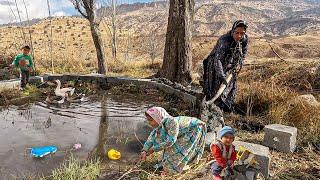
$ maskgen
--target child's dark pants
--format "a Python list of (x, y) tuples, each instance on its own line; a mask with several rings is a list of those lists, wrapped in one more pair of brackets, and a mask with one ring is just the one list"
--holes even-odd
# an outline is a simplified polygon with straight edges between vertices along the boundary
[(29, 71), (21, 71), (20, 75), (21, 83), (21, 88), (26, 88), (27, 83), (28, 85), (29, 79)]
[(211, 170), (213, 175), (220, 175), (223, 169), (222, 165), (221, 167), (220, 164), (218, 162), (214, 162), (211, 166)]

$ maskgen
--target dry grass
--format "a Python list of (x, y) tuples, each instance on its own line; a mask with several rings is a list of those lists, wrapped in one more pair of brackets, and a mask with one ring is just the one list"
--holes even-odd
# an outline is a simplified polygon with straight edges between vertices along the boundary
[(320, 179), (320, 173), (319, 175), (320, 167), (320, 157), (318, 153), (313, 150), (311, 146), (302, 149), (297, 153), (283, 153), (275, 151), (271, 151), (271, 158), (272, 160), (270, 165), (271, 175), (272, 179), (276, 180), (289, 179), (313, 180)]
[[(54, 18), (52, 22), (54, 32), (52, 41), (53, 49), (54, 70), (56, 74), (71, 73), (89, 73), (94, 70), (97, 70), (97, 61), (96, 54), (88, 22), (84, 18), (70, 17), (65, 17), (63, 18)], [(145, 38), (135, 38), (135, 35), (131, 35), (132, 40), (131, 47), (128, 47), (128, 37), (126, 33), (118, 32), (118, 56), (116, 61), (111, 56), (111, 42), (110, 33), (103, 22), (100, 27), (102, 36), (104, 43), (108, 69), (111, 74), (126, 74), (134, 76), (149, 75), (150, 71), (144, 72), (143, 67), (151, 61), (150, 57), (145, 53), (141, 51), (141, 41)], [(34, 59), (37, 68), (41, 74), (46, 73), (52, 73), (51, 57), (50, 52), (50, 39), (48, 35), (49, 20), (43, 20), (30, 27), (33, 31), (33, 45), (35, 58)], [(10, 64), (17, 53), (21, 53), (20, 49), (23, 43), (23, 41), (19, 35), (19, 29), (16, 27), (2, 27), (0, 30), (1, 34), (0, 37), (3, 43), (0, 44), (0, 49), (4, 49), (0, 55), (0, 61), (4, 64)], [(157, 58), (157, 63), (160, 61)], [(127, 71), (132, 69), (132, 72)], [(26, 41), (30, 44), (29, 40)]]
[[(55, 73), (59, 74), (68, 73), (88, 73), (97, 69), (97, 58), (88, 23), (84, 18), (74, 17), (58, 17), (52, 19), (53, 31), (53, 56)], [(154, 72), (154, 68), (150, 68), (151, 58), (145, 50), (144, 43), (148, 38), (145, 38), (147, 29), (133, 33), (128, 33), (128, 30), (121, 29), (118, 33), (118, 56), (116, 62), (111, 55), (111, 39), (110, 33), (104, 22), (100, 26), (103, 42), (104, 40), (105, 52), (109, 73), (115, 75), (123, 75), (139, 77), (144, 77), (148, 76)], [(45, 19), (31, 26), (36, 67), (41, 74), (46, 73), (52, 73), (50, 49), (49, 26), (49, 20)], [(304, 54), (304, 58), (309, 58), (319, 59), (318, 55), (314, 53), (319, 46), (317, 36), (308, 34), (302, 36), (277, 39), (271, 41), (272, 45), (283, 51), (288, 55), (283, 58), (302, 58), (300, 57), (295, 57), (295, 54)], [(0, 27), (0, 33), (1, 42), (0, 47), (3, 51), (0, 54), (0, 61), (6, 64), (11, 63), (12, 59), (20, 50), (23, 41), (20, 36), (18, 27)], [(194, 37), (192, 49), (194, 55), (193, 57), (194, 69), (196, 70), (201, 62), (210, 52), (214, 46), (218, 37)], [(263, 39), (257, 39), (251, 38), (248, 58), (257, 58), (274, 57), (270, 52), (270, 48), (267, 41)], [(165, 31), (157, 33), (157, 39), (164, 39), (164, 35)], [(161, 62), (162, 57), (159, 55), (156, 60), (156, 65)], [(163, 53), (163, 43), (158, 51)], [(309, 42), (304, 42), (304, 37)], [(294, 42), (298, 40), (299, 44)], [(294, 54), (288, 52), (295, 52)], [(26, 41), (30, 44), (29, 40)]]
[(298, 129), (298, 142), (302, 144), (307, 144), (307, 142), (320, 142), (320, 107), (312, 105), (297, 98), (299, 94), (314, 90), (318, 88), (319, 68), (319, 63), (310, 63), (306, 64), (294, 63), (290, 64), (278, 62), (266, 63), (260, 64), (256, 67), (252, 67), (245, 70), (240, 76), (239, 88), (238, 92), (237, 101), (238, 106), (242, 109), (249, 115), (253, 115), (259, 117), (264, 117), (265, 124), (276, 123), (297, 127)]
[(10, 105), (18, 105), (16, 106), (27, 104), (25, 103), (33, 102), (39, 100), (44, 97), (40, 90), (36, 87), (38, 85), (34, 84), (32, 84), (27, 86), (28, 88), (29, 95), (25, 95), (23, 92), (18, 89), (1, 89), (0, 92), (0, 106), (1, 108), (5, 108), (9, 106)]
[(152, 66), (150, 61), (146, 60), (126, 61), (117, 60), (117, 61), (112, 60), (108, 62), (108, 64), (109, 74), (112, 75), (124, 76), (141, 78), (146, 77), (148, 77), (155, 73), (159, 70), (161, 61), (159, 60), (156, 61), (153, 67)]
[(154, 168), (154, 165), (158, 163), (162, 156), (162, 152), (157, 152), (148, 157), (147, 160), (135, 166), (134, 166), (121, 176), (118, 180), (126, 178), (130, 178), (138, 176), (140, 180), (164, 180), (162, 179), (171, 180), (180, 180), (195, 179), (199, 178), (200, 179), (207, 179), (203, 176), (207, 176), (207, 175), (204, 171), (206, 167), (206, 156), (208, 155), (207, 152), (201, 160), (200, 160), (198, 164), (194, 165), (190, 165), (189, 169), (185, 171), (182, 173), (175, 175), (169, 175), (163, 176), (161, 175), (161, 171)]
[(269, 116), (274, 123), (284, 124), (298, 128), (298, 142), (305, 145), (309, 142), (320, 143), (320, 107), (311, 105), (301, 100), (297, 99), (290, 102), (281, 104), (271, 109)]

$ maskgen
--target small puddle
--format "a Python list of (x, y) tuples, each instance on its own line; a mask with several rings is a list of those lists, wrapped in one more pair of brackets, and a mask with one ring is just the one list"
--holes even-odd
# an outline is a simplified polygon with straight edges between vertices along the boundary
[[(124, 94), (120, 96), (114, 95), (106, 95), (87, 98), (87, 101), (77, 104), (54, 106), (40, 102), (35, 104), (22, 107), (11, 107), (4, 111), (0, 112), (0, 179), (8, 179), (11, 175), (19, 177), (26, 175), (49, 175), (53, 169), (58, 167), (67, 157), (71, 155), (70, 151), (74, 143), (82, 143), (82, 148), (78, 150), (72, 151), (72, 155), (80, 158), (84, 158), (93, 153), (105, 157), (108, 150), (112, 148), (122, 152), (122, 157), (118, 162), (109, 162), (118, 166), (122, 163), (127, 163), (135, 161), (141, 148), (141, 146), (136, 137), (142, 142), (146, 139), (150, 130), (145, 121), (144, 112), (150, 105), (146, 102), (145, 98), (137, 98), (136, 95)], [(24, 155), (26, 148), (41, 147), (39, 146), (52, 145), (58, 147), (58, 151), (54, 155), (42, 158), (34, 158), (29, 155)]]

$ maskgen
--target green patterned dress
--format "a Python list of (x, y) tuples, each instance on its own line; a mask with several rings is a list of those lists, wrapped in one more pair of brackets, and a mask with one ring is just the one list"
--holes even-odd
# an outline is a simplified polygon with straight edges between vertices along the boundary
[(206, 131), (206, 127), (205, 123), (196, 118), (189, 117), (183, 116), (177, 117), (170, 117), (163, 119), (160, 125), (152, 131), (143, 147), (143, 151), (148, 152), (148, 150), (153, 150), (156, 152), (163, 150), (162, 161), (155, 167), (163, 166), (165, 172), (169, 174), (173, 174), (182, 172), (187, 165), (191, 164), (198, 163), (203, 154), (205, 143)]

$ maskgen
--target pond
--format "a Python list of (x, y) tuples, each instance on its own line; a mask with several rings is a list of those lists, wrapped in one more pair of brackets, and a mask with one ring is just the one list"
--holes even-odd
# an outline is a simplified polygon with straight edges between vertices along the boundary
[[(138, 98), (134, 95), (129, 94), (115, 95), (108, 93), (104, 93), (92, 97), (88, 97), (85, 102), (79, 103), (56, 105), (51, 105), (41, 102), (25, 105), (20, 107), (12, 106), (8, 109), (0, 112), (0, 179), (7, 179), (12, 176), (19, 177), (27, 175), (49, 175), (53, 169), (59, 167), (63, 160), (71, 155), (81, 158), (86, 158), (88, 155), (95, 154), (106, 157), (106, 152), (112, 148), (118, 150), (122, 153), (122, 157), (117, 163), (124, 163), (133, 162), (137, 159), (141, 146), (138, 140), (142, 142), (147, 138), (148, 134), (151, 130), (145, 121), (144, 112), (148, 107), (153, 105), (146, 101), (146, 98), (142, 97)], [(30, 150), (29, 148), (45, 146), (52, 145), (57, 147), (58, 151), (53, 155), (41, 158), (35, 158), (27, 154)], [(82, 149), (70, 151), (74, 143), (82, 143)]]

